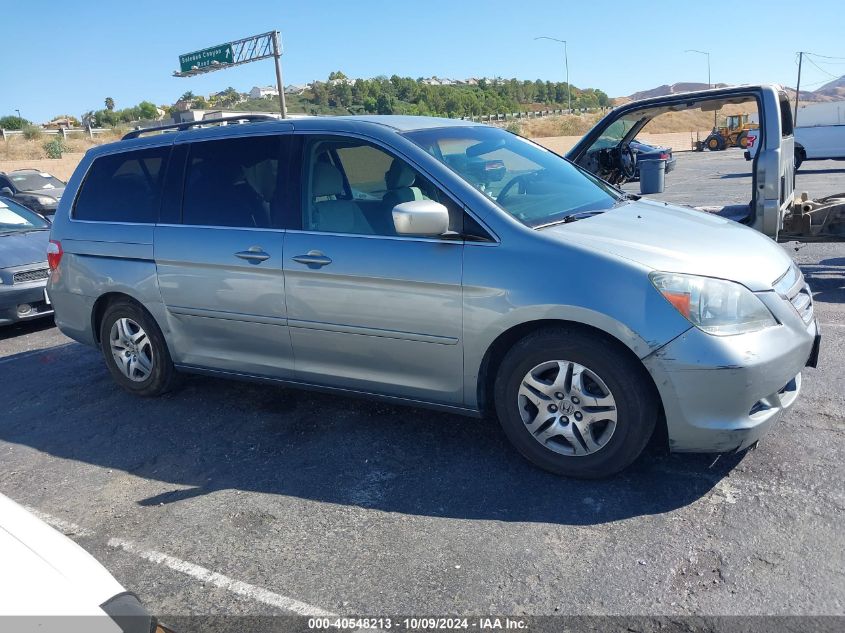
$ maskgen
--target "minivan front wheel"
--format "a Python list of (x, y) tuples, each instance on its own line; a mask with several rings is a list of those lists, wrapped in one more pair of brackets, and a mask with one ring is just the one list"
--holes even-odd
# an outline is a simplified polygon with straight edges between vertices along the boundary
[(507, 353), (500, 366), (495, 385), (495, 401), (498, 417), (506, 434), (517, 449), (534, 464), (555, 473), (574, 477), (593, 478), (608, 476), (625, 468), (639, 456), (653, 432), (658, 412), (653, 386), (638, 363), (614, 343), (588, 331), (561, 329), (541, 330), (522, 339)]
[(152, 318), (139, 306), (129, 301), (120, 301), (110, 305), (106, 310), (101, 321), (100, 334), (101, 349), (107, 366), (114, 379), (122, 388), (131, 393), (142, 396), (157, 396), (167, 391), (173, 383), (175, 371), (162, 333)]

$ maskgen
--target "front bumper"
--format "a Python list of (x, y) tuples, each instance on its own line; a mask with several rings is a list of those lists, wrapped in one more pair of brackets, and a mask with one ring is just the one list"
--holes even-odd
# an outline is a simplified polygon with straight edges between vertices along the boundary
[(792, 319), (781, 320), (781, 325), (749, 334), (720, 337), (709, 335), (696, 328), (692, 328), (642, 361), (653, 377), (664, 406), (670, 450), (674, 452), (730, 452), (746, 449), (758, 440), (791, 409), (801, 391), (801, 370), (812, 361), (817, 344), (818, 327), (814, 320), (807, 327), (796, 314)]
[[(53, 314), (52, 305), (48, 304), (45, 297), (46, 279), (36, 282), (12, 285), (0, 284), (0, 325), (6, 325), (20, 321), (35, 319)], [(29, 306), (29, 310), (24, 310), (23, 306)]]

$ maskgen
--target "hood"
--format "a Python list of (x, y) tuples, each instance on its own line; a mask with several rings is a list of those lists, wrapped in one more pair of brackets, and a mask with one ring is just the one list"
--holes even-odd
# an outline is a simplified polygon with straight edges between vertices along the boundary
[[(0, 569), (0, 617), (11, 615), (104, 615), (99, 605), (124, 590), (105, 568), (77, 544), (47, 525), (6, 497), (0, 494), (0, 553), (4, 562)], [(96, 620), (97, 630), (119, 631), (113, 622), (105, 617)]]
[(60, 200), (64, 193), (66, 187), (56, 187), (48, 189), (40, 189), (29, 191), (21, 190), (18, 195), (23, 196), (44, 196), (53, 198), (57, 200)]
[(551, 226), (540, 231), (566, 243), (574, 243), (633, 261), (655, 270), (702, 275), (736, 281), (755, 291), (771, 290), (773, 283), (787, 271), (792, 261), (784, 250), (763, 234), (730, 220), (704, 212), (653, 201), (640, 200), (627, 203), (603, 213), (570, 223)]
[(46, 251), (49, 240), (49, 229), (17, 233), (0, 234), (0, 269), (42, 262), (47, 262)]

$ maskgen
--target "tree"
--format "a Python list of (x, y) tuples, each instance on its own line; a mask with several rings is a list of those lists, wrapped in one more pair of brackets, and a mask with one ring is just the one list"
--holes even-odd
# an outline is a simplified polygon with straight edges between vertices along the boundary
[(107, 110), (112, 111), (115, 109), (115, 103), (113, 99), (114, 98), (108, 97), (105, 100), (105, 106)]
[(395, 103), (395, 99), (391, 96), (385, 93), (381, 93), (376, 100), (376, 112), (381, 115), (390, 114), (394, 114)]
[(185, 91), (179, 99), (179, 101), (192, 101), (195, 97), (194, 93), (191, 91)]
[(158, 110), (156, 106), (152, 103), (148, 101), (142, 101), (137, 107), (140, 120), (156, 120), (158, 117)]
[(9, 115), (0, 117), (0, 128), (8, 130), (21, 130), (25, 127), (32, 125), (31, 121), (24, 118), (12, 115)]

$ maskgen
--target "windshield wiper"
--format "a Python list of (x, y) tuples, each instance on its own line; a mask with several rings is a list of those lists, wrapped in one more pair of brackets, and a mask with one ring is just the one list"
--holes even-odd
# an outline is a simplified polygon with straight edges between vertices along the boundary
[(559, 220), (540, 225), (533, 227), (536, 229), (541, 229), (562, 224), (570, 223), (578, 220), (583, 219), (604, 213), (604, 210), (594, 210), (590, 211), (585, 211), (572, 213)]

